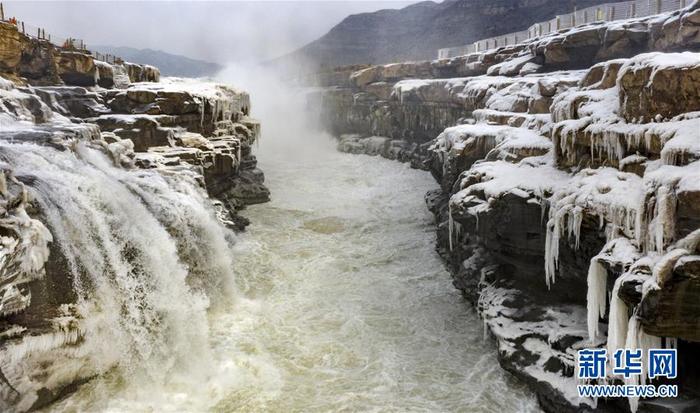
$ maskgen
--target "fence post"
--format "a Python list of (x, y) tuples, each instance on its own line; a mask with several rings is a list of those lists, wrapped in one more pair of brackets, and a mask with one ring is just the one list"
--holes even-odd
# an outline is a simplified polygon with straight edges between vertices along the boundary
[(0, 18), (3, 22), (5, 20), (4, 13), (4, 8), (2, 3), (0, 3)]
[(560, 22), (560, 16), (556, 16), (555, 22), (556, 30), (558, 31), (560, 28), (561, 27)]
[(609, 21), (614, 21), (615, 19), (615, 10), (613, 6), (610, 6), (609, 9)]
[(22, 33), (25, 34), (25, 26), (24, 22), (21, 23), (22, 29)]
[(656, 14), (660, 14), (661, 13), (661, 9), (662, 3), (661, 5), (661, 0), (656, 0)]
[(576, 27), (576, 9), (574, 9), (574, 11), (571, 15), (571, 19), (570, 24), (571, 22), (571, 27)]

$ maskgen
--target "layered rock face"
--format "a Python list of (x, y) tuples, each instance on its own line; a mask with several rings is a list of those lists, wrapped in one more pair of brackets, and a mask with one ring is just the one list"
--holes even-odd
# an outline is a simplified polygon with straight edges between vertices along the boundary
[[(653, 18), (586, 26), (514, 46), (444, 61), (387, 65), (363, 69), (349, 76), (350, 87), (339, 85), (317, 93), (314, 100), (325, 105), (327, 127), (339, 137), (341, 151), (372, 154), (405, 161), (432, 172), (441, 188), (426, 195), (426, 201), (437, 220), (438, 252), (444, 257), (454, 277), (454, 284), (476, 305), (497, 343), (502, 366), (531, 385), (545, 411), (697, 411), (700, 407), (696, 353), (700, 348), (697, 299), (700, 221), (698, 206), (700, 174), (700, 52), (700, 2), (682, 11)], [(591, 348), (646, 348), (678, 346), (680, 400), (592, 400), (577, 396), (576, 350)]]
[[(49, 44), (27, 39), (2, 22), (2, 76), (0, 80), (0, 362), (0, 411), (25, 411), (41, 408), (76, 388), (81, 383), (118, 365), (131, 352), (147, 354), (141, 362), (157, 356), (158, 348), (147, 348), (150, 339), (166, 340), (166, 334), (194, 335), (186, 340), (197, 342), (196, 323), (200, 321), (203, 308), (190, 290), (211, 300), (222, 291), (223, 273), (229, 271), (222, 249), (226, 243), (224, 226), (241, 231), (248, 222), (235, 213), (246, 205), (268, 201), (269, 195), (251, 148), (260, 135), (260, 124), (250, 117), (249, 94), (224, 85), (166, 78), (160, 83), (157, 68), (130, 64), (108, 65), (82, 53), (56, 50)], [(167, 305), (167, 300), (178, 301), (177, 307)]]
[(4, 78), (31, 85), (52, 85), (63, 84), (75, 86), (91, 87), (97, 85), (108, 88), (115, 87), (124, 87), (130, 82), (157, 82), (160, 77), (159, 70), (155, 67), (124, 62), (112, 65), (95, 59), (89, 52), (59, 48), (46, 40), (32, 38), (21, 33), (15, 25), (0, 21), (0, 73)]

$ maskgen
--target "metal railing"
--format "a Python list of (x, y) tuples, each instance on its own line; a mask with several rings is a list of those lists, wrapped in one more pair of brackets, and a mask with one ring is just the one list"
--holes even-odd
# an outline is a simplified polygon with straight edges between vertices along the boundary
[(119, 64), (123, 63), (123, 60), (119, 57), (111, 54), (107, 54), (98, 52), (92, 52), (93, 55), (96, 60), (104, 61), (104, 62), (112, 64)]
[(553, 19), (535, 24), (522, 31), (480, 40), (463, 46), (438, 49), (438, 59), (449, 58), (516, 44), (537, 37), (586, 24), (595, 22), (620, 20), (632, 18), (643, 17), (674, 11), (686, 7), (694, 0), (633, 0), (603, 4), (574, 11), (564, 15), (557, 16)]
[(6, 23), (15, 25), (19, 32), (31, 38), (37, 39), (42, 41), (46, 41), (63, 50), (70, 51), (78, 51), (89, 54), (92, 54), (95, 59), (104, 61), (112, 64), (123, 61), (121, 58), (110, 54), (94, 53), (88, 50), (85, 42), (81, 39), (70, 37), (55, 36), (50, 33), (46, 33), (45, 29), (29, 24), (14, 17), (6, 17), (3, 3), (0, 3), (0, 21)]

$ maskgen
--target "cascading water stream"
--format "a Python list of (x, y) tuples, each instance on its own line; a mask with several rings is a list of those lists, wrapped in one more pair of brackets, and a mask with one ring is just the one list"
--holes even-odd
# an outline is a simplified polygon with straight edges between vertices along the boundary
[(28, 143), (19, 144), (2, 141), (0, 145), (0, 154), (18, 179), (25, 182), (31, 197), (36, 200), (66, 265), (53, 271), (65, 271), (63, 282), (72, 278), (80, 321), (78, 331), (83, 342), (73, 360), (66, 360), (66, 365), (79, 362), (99, 375), (116, 364), (122, 375), (133, 377), (135, 383), (176, 383), (184, 378), (178, 375), (184, 372), (188, 386), (194, 377), (204, 380), (210, 372), (212, 360), (209, 348), (207, 311), (211, 299), (220, 300), (233, 298), (231, 234), (218, 222), (204, 192), (186, 172), (169, 174), (153, 170), (127, 170), (114, 166), (106, 153), (78, 142), (71, 151)]
[(434, 249), (434, 227), (422, 196), (435, 185), (428, 174), (388, 160), (337, 153), (330, 137), (314, 131), (303, 112), (304, 103), (288, 95), (286, 86), (267, 82), (245, 85), (260, 102), (256, 115), (261, 118), (266, 135), (257, 151), (273, 195), (272, 203), (250, 207), (245, 213), (253, 225), (237, 239), (217, 221), (211, 204), (188, 171), (125, 169), (115, 166), (104, 151), (82, 142), (64, 151), (32, 144), (0, 143), (0, 155), (28, 187), (54, 237), (54, 248), (60, 250), (77, 295), (80, 349), (63, 354), (65, 367), (92, 369), (96, 377), (67, 398), (49, 407), (50, 411), (162, 412), (305, 411), (412, 411), (537, 412), (535, 398), (500, 369), (491, 343), (484, 341), (479, 317), (450, 284), (450, 278)]

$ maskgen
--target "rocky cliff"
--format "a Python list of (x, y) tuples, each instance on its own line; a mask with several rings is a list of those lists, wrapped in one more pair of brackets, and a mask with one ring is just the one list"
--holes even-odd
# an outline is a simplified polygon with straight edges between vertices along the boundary
[(534, 23), (573, 11), (574, 6), (582, 8), (607, 2), (603, 0), (563, 1), (557, 0), (449, 0), (438, 3), (428, 1), (420, 2), (398, 10), (382, 10), (372, 13), (365, 13), (349, 16), (319, 39), (292, 53), (277, 60), (278, 65), (311, 64), (311, 67), (331, 67), (354, 64), (373, 64), (434, 58), (439, 48), (459, 46), (484, 38), (526, 29)]
[(125, 85), (131, 82), (158, 82), (160, 75), (158, 69), (152, 66), (127, 63), (112, 65), (96, 60), (90, 53), (72, 49), (58, 48), (47, 40), (32, 38), (21, 33), (16, 25), (5, 22), (0, 22), (0, 75), (21, 84), (40, 85), (54, 85), (63, 84), (88, 87), (96, 86), (113, 87), (117, 78), (117, 87), (120, 87), (119, 78), (123, 79), (120, 85)]
[[(327, 86), (311, 94), (310, 104), (323, 106), (325, 126), (339, 138), (340, 151), (377, 155), (406, 162), (431, 172), (441, 188), (426, 195), (427, 205), (437, 218), (437, 248), (454, 276), (454, 285), (476, 306), (498, 347), (501, 365), (531, 386), (546, 412), (627, 411), (698, 411), (700, 404), (698, 357), (700, 338), (698, 295), (700, 223), (700, 145), (700, 2), (678, 12), (641, 19), (587, 25), (563, 31), (516, 45), (447, 60), (389, 64), (362, 68), (328, 87), (345, 70), (335, 69), (336, 76), (320, 76)], [(576, 350), (584, 348), (647, 348), (678, 347), (680, 400), (580, 399), (576, 391)]]
[(206, 322), (203, 310), (227, 288), (231, 262), (226, 262), (227, 228), (242, 230), (248, 222), (235, 212), (252, 203), (266, 202), (269, 195), (251, 149), (260, 132), (260, 124), (250, 117), (249, 94), (228, 86), (182, 79), (160, 79), (157, 68), (128, 63), (107, 64), (82, 51), (58, 49), (46, 41), (27, 38), (11, 25), (0, 22), (0, 262), (0, 411), (26, 411), (43, 407), (93, 377), (128, 361), (166, 364), (197, 357), (150, 344), (180, 338), (194, 345), (206, 335), (198, 332)]

